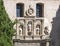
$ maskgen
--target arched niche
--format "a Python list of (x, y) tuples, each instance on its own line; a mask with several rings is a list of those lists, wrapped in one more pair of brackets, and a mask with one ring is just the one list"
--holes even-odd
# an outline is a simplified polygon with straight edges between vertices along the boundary
[(34, 35), (40, 35), (41, 33), (41, 22), (40, 21), (36, 21), (34, 25), (35, 25), (34, 28)]
[(40, 35), (40, 26), (41, 28), (40, 24), (37, 24), (36, 27), (36, 35)]
[(32, 34), (32, 21), (29, 21), (27, 25), (27, 27), (28, 35), (31, 36)]
[(27, 30), (28, 28), (28, 31), (32, 31), (32, 22), (30, 20), (27, 25), (28, 26)]
[(19, 35), (23, 35), (23, 30), (24, 26), (23, 25), (19, 25)]

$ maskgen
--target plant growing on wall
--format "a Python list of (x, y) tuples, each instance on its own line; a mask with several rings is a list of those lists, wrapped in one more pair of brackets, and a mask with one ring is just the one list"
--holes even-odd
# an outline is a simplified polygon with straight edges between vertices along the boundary
[(14, 23), (12, 23), (8, 16), (8, 15), (5, 10), (3, 2), (3, 0), (0, 0), (0, 46), (13, 46), (13, 42), (12, 37), (14, 35), (14, 31), (13, 27)]

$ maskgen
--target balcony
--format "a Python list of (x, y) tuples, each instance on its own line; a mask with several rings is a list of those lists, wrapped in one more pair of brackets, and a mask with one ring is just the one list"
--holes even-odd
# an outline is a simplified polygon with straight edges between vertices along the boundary
[[(17, 18), (17, 24), (16, 24), (16, 33), (15, 36), (13, 37), (13, 39), (20, 39), (20, 40), (41, 40), (44, 39), (43, 30), (44, 30), (44, 26), (43, 26), (44, 25), (44, 18), (43, 17), (40, 17), (40, 18)], [(31, 22), (32, 25), (31, 25), (31, 27), (29, 27), (30, 29), (28, 29), (28, 22)], [(38, 24), (40, 25), (40, 27), (36, 26)], [(32, 32), (29, 35), (28, 32)], [(20, 25), (24, 25), (20, 27)], [(21, 28), (21, 29), (20, 29)], [(38, 30), (37, 29), (38, 29)]]

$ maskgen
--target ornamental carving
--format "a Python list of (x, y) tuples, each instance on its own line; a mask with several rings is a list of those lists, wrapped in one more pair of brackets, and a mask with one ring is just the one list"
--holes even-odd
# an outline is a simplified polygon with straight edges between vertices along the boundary
[(44, 31), (45, 35), (49, 35), (48, 28), (49, 27), (45, 27)]
[(32, 9), (30, 5), (29, 4), (29, 8), (26, 12), (26, 15), (31, 16), (34, 12), (33, 7)]

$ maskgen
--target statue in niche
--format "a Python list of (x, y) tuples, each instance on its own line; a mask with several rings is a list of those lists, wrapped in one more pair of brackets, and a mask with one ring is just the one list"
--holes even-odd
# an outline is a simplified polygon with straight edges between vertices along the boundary
[(31, 35), (32, 33), (32, 22), (28, 22), (28, 28), (27, 26), (28, 30), (28, 35)]
[(40, 32), (40, 25), (37, 25), (36, 28), (36, 34), (38, 34), (39, 36)]
[(28, 24), (28, 31), (32, 31), (31, 30), (32, 25), (30, 24)]
[(23, 27), (23, 25), (20, 25), (19, 28), (19, 34), (22, 35)]

